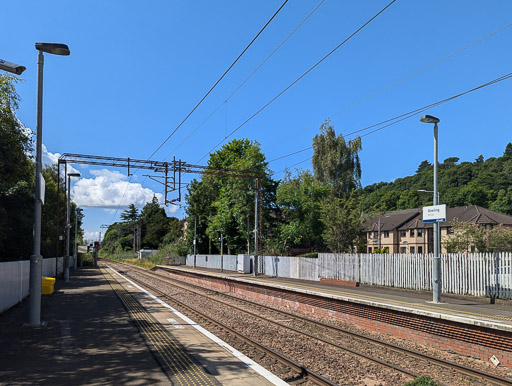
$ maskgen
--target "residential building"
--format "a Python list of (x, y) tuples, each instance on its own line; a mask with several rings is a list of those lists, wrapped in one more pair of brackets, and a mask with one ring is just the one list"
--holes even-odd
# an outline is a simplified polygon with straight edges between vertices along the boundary
[[(389, 248), (389, 253), (433, 253), (433, 223), (422, 223), (422, 208), (404, 210), (393, 211), (365, 221), (364, 228), (366, 232), (367, 252), (372, 253), (377, 248)], [(440, 223), (441, 243), (441, 253), (447, 253), (443, 242), (451, 232), (452, 224), (455, 221), (471, 223), (487, 229), (491, 229), (496, 226), (512, 227), (512, 216), (507, 215), (478, 206), (474, 205), (451, 208), (447, 208), (446, 217), (446, 222)]]

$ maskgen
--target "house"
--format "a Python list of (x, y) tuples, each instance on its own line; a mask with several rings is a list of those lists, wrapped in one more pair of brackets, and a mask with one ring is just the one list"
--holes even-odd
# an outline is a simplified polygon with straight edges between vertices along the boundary
[[(422, 208), (416, 208), (389, 212), (379, 217), (372, 218), (364, 222), (363, 226), (366, 232), (367, 252), (372, 253), (377, 248), (389, 248), (389, 253), (433, 253), (433, 223), (422, 223)], [(440, 223), (441, 245), (441, 253), (446, 253), (444, 242), (452, 231), (452, 222), (457, 221), (475, 224), (485, 229), (491, 229), (499, 225), (512, 228), (512, 216), (493, 211), (476, 205), (447, 208), (446, 215), (446, 222)]]

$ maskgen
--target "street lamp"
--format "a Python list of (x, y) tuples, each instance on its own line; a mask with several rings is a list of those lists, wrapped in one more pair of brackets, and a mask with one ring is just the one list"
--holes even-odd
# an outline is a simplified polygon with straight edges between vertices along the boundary
[(0, 69), (6, 71), (13, 73), (17, 75), (21, 75), (26, 69), (26, 67), (21, 65), (20, 65), (0, 59)]
[(69, 49), (66, 44), (50, 43), (35, 43), (35, 47), (38, 51), (38, 75), (37, 94), (36, 147), (35, 180), (34, 222), (33, 237), (33, 253), (30, 260), (29, 309), (29, 326), (40, 326), (41, 293), (42, 267), (42, 257), (40, 253), (41, 237), (42, 187), (42, 124), (43, 78), (44, 52), (57, 55), (70, 55)]
[(82, 175), (79, 173), (68, 173), (67, 190), (67, 211), (66, 234), (66, 254), (64, 264), (64, 270), (65, 282), (69, 282), (69, 269), (70, 263), (69, 265), (70, 249), (70, 230), (71, 226), (70, 219), (70, 181), (71, 177), (79, 177)]
[(74, 269), (77, 269), (77, 256), (78, 234), (78, 218), (82, 216), (82, 213), (83, 209), (77, 207), (75, 210), (75, 235), (74, 254)]
[[(433, 225), (434, 247), (434, 257), (432, 268), (433, 294), (433, 303), (441, 303), (441, 268), (440, 255), (439, 228), (439, 222), (435, 222)], [(420, 118), (421, 123), (434, 123), (434, 169), (433, 184), (434, 188), (433, 193), (433, 205), (439, 205), (438, 182), (438, 123), (440, 122), (439, 118), (429, 115), (425, 115)]]

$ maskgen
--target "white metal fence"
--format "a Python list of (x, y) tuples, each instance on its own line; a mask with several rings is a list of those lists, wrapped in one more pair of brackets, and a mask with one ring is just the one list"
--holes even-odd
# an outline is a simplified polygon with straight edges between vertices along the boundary
[[(5, 262), (0, 263), (0, 313), (22, 301), (25, 297), (29, 295), (29, 286), (30, 264), (30, 260), (25, 260), (21, 261)], [(43, 259), (42, 276), (47, 277), (56, 277), (57, 264), (59, 266), (59, 273), (62, 273), (62, 265), (63, 257), (58, 257), (59, 265), (57, 262), (57, 258), (47, 258)]]
[[(320, 253), (317, 258), (270, 256), (260, 256), (258, 272), (269, 276), (318, 281), (322, 278), (358, 282), (365, 284), (419, 290), (432, 290), (431, 274), (432, 266), (432, 255), (408, 254), (340, 254)], [(441, 256), (442, 282), (442, 293), (467, 294), (477, 296), (492, 296), (502, 298), (512, 298), (512, 253), (501, 253), (497, 254), (447, 254)], [(197, 267), (220, 268), (220, 255), (196, 255), (196, 263)], [(236, 256), (224, 255), (224, 269), (236, 271)], [(193, 255), (188, 255), (186, 265), (193, 265)]]

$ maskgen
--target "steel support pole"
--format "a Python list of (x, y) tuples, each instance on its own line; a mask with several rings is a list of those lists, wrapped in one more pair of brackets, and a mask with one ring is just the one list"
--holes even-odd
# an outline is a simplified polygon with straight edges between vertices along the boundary
[(195, 216), (194, 229), (194, 239), (193, 241), (194, 253), (193, 268), (196, 268), (196, 246), (197, 242), (196, 238), (197, 234), (197, 216)]
[[(441, 303), (441, 273), (440, 244), (439, 223), (435, 222), (433, 229), (433, 239), (434, 252), (432, 269), (433, 293), (433, 303)], [(439, 205), (438, 186), (438, 126), (436, 122), (434, 125), (434, 178), (434, 188), (433, 195), (434, 193), (433, 201), (434, 205)]]
[(75, 233), (74, 252), (74, 268), (76, 271), (77, 267), (77, 250), (78, 234), (77, 230), (78, 230), (77, 226), (78, 222), (78, 212), (79, 214), (78, 208), (76, 208), (75, 213)]
[(66, 225), (66, 249), (64, 261), (64, 274), (65, 282), (69, 282), (69, 269), (70, 261), (69, 263), (70, 251), (70, 227), (71, 229), (70, 219), (70, 176), (68, 176), (67, 181), (67, 202)]
[[(379, 216), (378, 223), (378, 245), (379, 251), (381, 248), (381, 220)], [(380, 251), (378, 252), (381, 253)]]
[(220, 240), (221, 244), (220, 248), (221, 256), (221, 272), (223, 272), (223, 235), (221, 232), (221, 236)]
[(254, 229), (254, 239), (255, 237), (254, 244), (254, 277), (258, 277), (258, 198), (259, 192), (258, 179), (256, 179), (255, 200), (255, 208)]
[(35, 175), (34, 223), (33, 230), (33, 253), (30, 259), (29, 306), (29, 326), (40, 326), (41, 302), (42, 272), (42, 257), (40, 252), (41, 236), (41, 221), (42, 207), (41, 184), (42, 162), (42, 119), (43, 97), (43, 77), (44, 57), (43, 52), (38, 51), (38, 73), (36, 125), (36, 152)]

